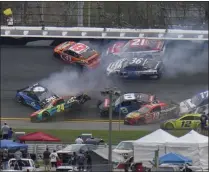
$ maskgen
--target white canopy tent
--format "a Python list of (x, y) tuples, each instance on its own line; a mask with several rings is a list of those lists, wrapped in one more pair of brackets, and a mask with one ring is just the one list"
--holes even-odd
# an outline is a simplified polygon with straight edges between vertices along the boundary
[(134, 142), (134, 161), (137, 162), (143, 162), (144, 165), (150, 167), (152, 166), (150, 162), (149, 164), (149, 161), (153, 161), (153, 159), (155, 155), (155, 150), (158, 150), (159, 148), (159, 156), (166, 154), (166, 148), (165, 146), (166, 142), (170, 141), (175, 140), (178, 138), (174, 136), (173, 136), (167, 132), (161, 129), (158, 129), (150, 134), (143, 137), (139, 139)]
[(202, 168), (203, 169), (208, 169), (208, 137), (200, 134), (193, 130), (191, 131), (185, 135), (174, 140), (168, 141), (166, 144), (167, 153), (168, 152), (174, 152), (185, 156), (191, 159), (192, 159), (193, 163), (194, 166), (198, 166)]

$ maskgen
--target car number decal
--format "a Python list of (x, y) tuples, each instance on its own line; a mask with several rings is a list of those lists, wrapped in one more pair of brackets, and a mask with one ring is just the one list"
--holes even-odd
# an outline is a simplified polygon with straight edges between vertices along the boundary
[(33, 88), (33, 91), (36, 92), (44, 92), (46, 89), (45, 88), (40, 86), (37, 86)]
[(89, 48), (87, 45), (80, 43), (78, 43), (76, 44), (71, 47), (70, 46), (70, 50), (75, 52), (79, 54), (83, 52)]
[(65, 110), (64, 104), (60, 104), (62, 105), (58, 105), (57, 108), (57, 112), (60, 112)]
[(51, 97), (46, 99), (46, 102), (50, 102), (58, 97), (54, 96), (53, 96)]
[(208, 91), (206, 91), (201, 93), (200, 94), (202, 99), (208, 98)]
[(134, 93), (130, 93), (128, 94), (124, 94), (124, 99), (127, 100), (132, 100), (136, 99), (135, 94)]

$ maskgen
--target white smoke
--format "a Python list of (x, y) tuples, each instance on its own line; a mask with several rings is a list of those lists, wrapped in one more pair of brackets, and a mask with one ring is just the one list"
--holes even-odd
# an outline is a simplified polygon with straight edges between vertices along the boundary
[(175, 77), (182, 74), (187, 75), (193, 75), (199, 73), (207, 73), (208, 69), (208, 49), (205, 45), (205, 48), (201, 50), (197, 48), (199, 47), (197, 46), (202, 46), (202, 43), (191, 43), (185, 44), (185, 42), (180, 43), (182, 42), (179, 41), (179, 43), (174, 45), (174, 46), (169, 47), (166, 51), (167, 51), (163, 60), (166, 69), (165, 74), (166, 77)]

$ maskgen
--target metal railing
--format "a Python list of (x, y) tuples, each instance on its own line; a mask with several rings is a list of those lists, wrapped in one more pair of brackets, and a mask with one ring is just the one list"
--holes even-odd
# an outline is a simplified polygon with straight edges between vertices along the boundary
[[(14, 25), (25, 26), (52, 26), (75, 27), (73, 26), (97, 27), (142, 28), (165, 28), (182, 27), (182, 25), (188, 29), (207, 29), (208, 13), (208, 2), (137, 2), (95, 2), (63, 2), (59, 1), (55, 2), (46, 2), (42, 1), (32, 2), (24, 1), (26, 2), (1, 2), (1, 7), (2, 11), (10, 7), (13, 11)], [(6, 24), (6, 18), (1, 11), (1, 25)]]

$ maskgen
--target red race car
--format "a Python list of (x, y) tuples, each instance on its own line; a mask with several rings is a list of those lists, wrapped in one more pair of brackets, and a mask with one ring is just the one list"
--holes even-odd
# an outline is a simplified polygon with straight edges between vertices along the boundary
[(78, 43), (71, 41), (67, 42), (65, 42), (59, 45), (54, 48), (54, 56), (57, 58), (59, 58), (65, 62), (70, 64), (75, 63), (81, 66), (85, 66), (89, 68), (93, 68), (97, 66), (99, 64), (100, 60), (100, 56), (98, 52), (96, 50), (92, 49), (88, 46), (82, 43)]
[(160, 56), (160, 57), (164, 54), (165, 48), (165, 42), (161, 40), (154, 40), (142, 38), (139, 38), (128, 41), (125, 41), (117, 42), (107, 49), (106, 55), (114, 55), (125, 56), (129, 55), (130, 56), (131, 54), (135, 56), (136, 55), (143, 55), (155, 57), (156, 56)]
[(160, 103), (148, 104), (143, 106), (143, 107), (136, 111), (134, 111), (126, 115), (126, 116), (124, 119), (124, 124), (133, 125), (139, 124), (137, 125), (148, 124), (153, 123), (172, 118), (177, 116), (178, 108), (179, 107), (175, 104), (171, 104), (169, 105), (165, 103), (161, 102)]

